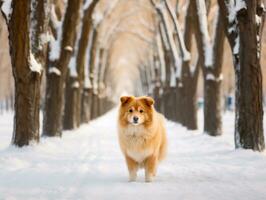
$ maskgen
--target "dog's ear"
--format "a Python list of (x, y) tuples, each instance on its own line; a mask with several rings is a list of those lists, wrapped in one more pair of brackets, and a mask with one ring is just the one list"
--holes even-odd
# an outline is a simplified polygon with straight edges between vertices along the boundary
[(124, 105), (132, 100), (133, 100), (134, 97), (132, 96), (122, 96), (121, 98), (120, 96), (120, 101), (122, 105)]
[(155, 102), (153, 98), (149, 97), (144, 96), (146, 97), (141, 97), (141, 99), (147, 106), (151, 106), (155, 104), (153, 103)]

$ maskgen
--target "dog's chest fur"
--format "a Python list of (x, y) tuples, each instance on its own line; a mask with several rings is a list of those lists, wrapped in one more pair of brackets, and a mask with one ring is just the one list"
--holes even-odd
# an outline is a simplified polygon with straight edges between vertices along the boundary
[(126, 138), (127, 142), (126, 148), (126, 152), (128, 155), (130, 157), (136, 161), (136, 162), (141, 163), (149, 156), (152, 154), (152, 150), (148, 148), (145, 148), (146, 144), (146, 139), (147, 141), (149, 135), (142, 126), (130, 126), (132, 127), (128, 127), (126, 131)]
[(150, 149), (146, 149), (139, 151), (132, 150), (128, 149), (127, 152), (128, 156), (132, 158), (134, 160), (139, 163), (142, 163), (146, 158), (152, 154), (152, 151)]

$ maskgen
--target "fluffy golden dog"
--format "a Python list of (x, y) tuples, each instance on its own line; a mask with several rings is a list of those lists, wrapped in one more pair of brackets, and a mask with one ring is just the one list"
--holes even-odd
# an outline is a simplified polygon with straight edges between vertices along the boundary
[(137, 177), (137, 170), (142, 167), (145, 169), (145, 182), (151, 182), (156, 173), (158, 162), (162, 160), (165, 157), (167, 145), (166, 132), (164, 124), (164, 119), (163, 115), (159, 114), (154, 108), (154, 101), (152, 98), (144, 96), (142, 97), (124, 96), (120, 98), (121, 103), (119, 111), (118, 128), (120, 146), (123, 154), (124, 154), (128, 169), (129, 173), (129, 181), (135, 181)]

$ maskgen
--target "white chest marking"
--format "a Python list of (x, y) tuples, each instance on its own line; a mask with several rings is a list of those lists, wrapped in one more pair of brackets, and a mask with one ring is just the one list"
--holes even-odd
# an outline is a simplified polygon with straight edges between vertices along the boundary
[(129, 150), (127, 150), (127, 154), (133, 159), (139, 163), (142, 163), (146, 158), (152, 154), (152, 151), (150, 150), (145, 150), (140, 152)]

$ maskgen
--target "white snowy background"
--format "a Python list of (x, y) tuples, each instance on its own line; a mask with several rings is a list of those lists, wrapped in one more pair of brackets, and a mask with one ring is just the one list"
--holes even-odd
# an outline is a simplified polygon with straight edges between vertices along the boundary
[[(156, 179), (151, 183), (145, 183), (143, 171), (140, 171), (137, 182), (128, 182), (126, 166), (118, 145), (116, 128), (117, 110), (116, 108), (105, 115), (75, 131), (65, 131), (62, 138), (41, 138), (40, 144), (27, 147), (19, 148), (10, 145), (12, 134), (12, 112), (0, 116), (0, 198), (9, 200), (18, 199), (32, 200), (39, 199), (121, 199), (125, 200), (130, 199), (183, 199), (212, 200), (216, 199), (229, 200), (258, 200), (266, 198), (266, 152), (259, 153), (248, 150), (235, 150), (233, 138), (234, 112), (228, 112), (223, 115), (224, 132), (221, 137), (211, 137), (202, 133), (202, 122), (199, 131), (188, 131), (180, 125), (171, 122), (167, 122), (169, 146), (167, 159), (163, 161), (159, 167)], [(199, 112), (199, 121), (203, 122), (202, 112)]]

